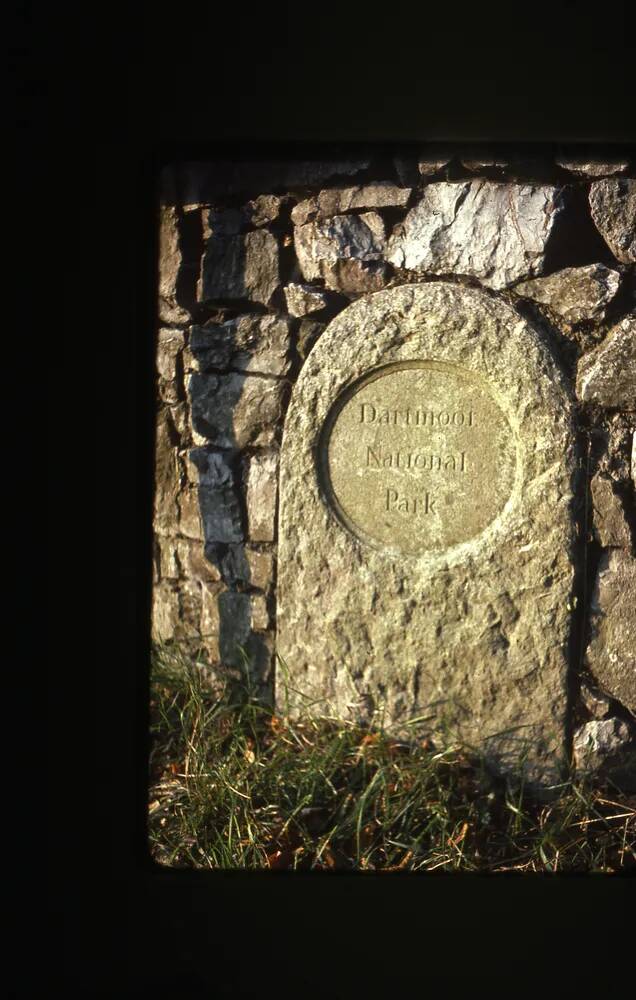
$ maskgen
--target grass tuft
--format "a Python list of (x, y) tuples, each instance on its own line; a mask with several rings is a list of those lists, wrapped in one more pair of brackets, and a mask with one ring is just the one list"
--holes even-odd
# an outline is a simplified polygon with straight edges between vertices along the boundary
[(636, 869), (636, 798), (607, 786), (574, 779), (563, 783), (556, 798), (547, 803), (489, 773), (483, 761), (459, 746), (437, 749), (426, 740), (398, 741), (384, 732), (330, 719), (288, 719), (275, 714), (235, 677), (219, 691), (204, 663), (168, 647), (157, 648), (152, 663), (149, 834), (151, 853), (157, 863), (174, 868), (463, 872), (616, 872)]

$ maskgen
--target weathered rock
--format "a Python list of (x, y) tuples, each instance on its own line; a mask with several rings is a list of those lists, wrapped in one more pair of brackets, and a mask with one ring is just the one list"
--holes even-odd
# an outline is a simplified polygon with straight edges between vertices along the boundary
[(297, 350), (300, 357), (305, 360), (314, 345), (325, 330), (325, 324), (312, 320), (303, 320), (300, 324), (298, 333), (297, 344)]
[(257, 159), (241, 162), (217, 160), (213, 163), (183, 162), (177, 166), (179, 188), (185, 206), (208, 204), (218, 198), (244, 194), (249, 195), (255, 191), (285, 192), (291, 189), (319, 185), (339, 177), (352, 177), (369, 167), (370, 157), (359, 157), (316, 161), (301, 160), (262, 161)]
[(614, 491), (611, 479), (598, 473), (592, 478), (591, 487), (593, 510), (593, 520), (595, 532), (601, 545), (605, 547), (620, 547), (628, 549), (631, 547), (631, 535), (620, 496)]
[(158, 413), (156, 427), (155, 462), (154, 528), (158, 534), (173, 534), (177, 515), (177, 499), (181, 486), (181, 472), (178, 455), (178, 440), (168, 408), (163, 407)]
[(456, 154), (452, 148), (441, 145), (431, 144), (418, 155), (418, 169), (420, 176), (429, 177), (433, 176), (449, 164)]
[(202, 261), (201, 276), (199, 284), (199, 297), (202, 302), (218, 300), (248, 300), (268, 305), (279, 285), (279, 251), (277, 241), (273, 234), (263, 228), (243, 235), (226, 236), (213, 234), (207, 241), (206, 248)]
[(252, 226), (258, 227), (269, 224), (274, 221), (279, 217), (282, 206), (286, 199), (275, 195), (260, 195), (255, 199), (247, 203), (243, 211), (247, 219)]
[(229, 545), (220, 565), (224, 578), (230, 586), (247, 585), (265, 591), (270, 590), (273, 580), (273, 554), (270, 550), (262, 551), (243, 545)]
[(636, 180), (627, 178), (609, 178), (593, 183), (590, 188), (589, 201), (593, 220), (598, 230), (617, 260), (627, 264), (636, 262)]
[(232, 369), (269, 375), (284, 375), (289, 371), (290, 319), (280, 316), (256, 314), (249, 314), (233, 318), (222, 323), (208, 322), (201, 326), (193, 326), (190, 335), (190, 349), (201, 371), (206, 372), (211, 369), (225, 370)]
[(178, 215), (176, 208), (161, 205), (160, 214), (159, 241), (159, 314), (160, 322), (170, 324), (181, 324), (189, 322), (190, 317), (188, 312), (177, 302), (177, 285), (183, 264), (179, 238)]
[(636, 606), (636, 561), (627, 550), (615, 548), (602, 553), (592, 603), (591, 627), (593, 637), (588, 647), (586, 658), (588, 669), (602, 689), (618, 700), (636, 715), (636, 616), (633, 611)]
[(630, 728), (623, 720), (613, 717), (588, 722), (575, 731), (573, 739), (573, 746), (575, 766), (578, 771), (583, 773), (597, 771), (606, 764), (608, 759), (625, 750), (630, 741), (631, 735)]
[(261, 632), (267, 631), (270, 625), (270, 617), (265, 596), (260, 594), (251, 594), (251, 627), (254, 631)]
[(581, 700), (591, 715), (598, 719), (604, 718), (608, 715), (611, 708), (611, 700), (600, 692), (592, 687), (584, 681), (581, 685)]
[(180, 569), (176, 553), (176, 544), (177, 540), (175, 538), (158, 536), (156, 540), (159, 548), (159, 577), (162, 579), (173, 580), (178, 578), (180, 574)]
[(246, 477), (247, 489), (246, 496), (249, 538), (256, 542), (264, 542), (273, 541), (275, 537), (275, 520), (278, 485), (278, 454), (274, 452), (255, 453), (249, 460)]
[(156, 356), (156, 368), (159, 378), (158, 384), (160, 397), (164, 403), (175, 404), (179, 401), (181, 388), (180, 377), (180, 362), (185, 340), (183, 331), (171, 328), (161, 328), (159, 332)]
[(205, 242), (211, 238), (234, 236), (239, 234), (247, 228), (247, 219), (244, 212), (237, 208), (222, 209), (212, 208), (202, 210), (202, 231)]
[(460, 274), (474, 276), (490, 288), (504, 288), (524, 278), (542, 273), (547, 243), (563, 206), (559, 191), (549, 186), (499, 184), (482, 180), (460, 183), (435, 183), (427, 187), (420, 202), (409, 212), (403, 224), (398, 225), (389, 241), (387, 259), (397, 267), (423, 274)]
[(348, 293), (355, 293), (377, 290), (384, 282), (386, 270), (382, 262), (386, 238), (383, 220), (377, 213), (370, 212), (359, 215), (339, 215), (323, 221), (311, 222), (294, 228), (294, 242), (297, 256), (304, 279), (309, 282), (322, 278), (328, 288)]
[(595, 155), (590, 152), (564, 149), (557, 154), (556, 163), (562, 168), (580, 177), (589, 178), (600, 178), (624, 173), (629, 167), (629, 161), (623, 158), (606, 158), (601, 155)]
[(200, 476), (199, 491), (199, 505), (206, 543), (234, 543), (243, 541), (243, 534), (241, 520), (241, 511), (234, 474), (226, 454), (198, 448), (191, 452), (192, 459), (198, 467)]
[(190, 488), (185, 489), (179, 494), (178, 501), (178, 524), (180, 533), (186, 537), (202, 542), (204, 538), (199, 501), (198, 488)]
[(152, 592), (151, 634), (154, 641), (161, 642), (166, 642), (174, 638), (180, 622), (180, 611), (178, 590), (173, 583), (161, 582), (153, 587)]
[(547, 306), (566, 322), (572, 324), (590, 320), (600, 320), (604, 317), (607, 307), (614, 298), (620, 286), (621, 280), (620, 273), (601, 264), (593, 264), (582, 267), (568, 268), (545, 277), (538, 278), (516, 285), (514, 289), (516, 293)]
[(636, 432), (632, 434), (631, 460), (630, 464), (631, 476), (633, 482), (636, 487)]
[(265, 446), (273, 443), (281, 415), (284, 383), (279, 380), (259, 376), (234, 373), (226, 375), (202, 374), (194, 373), (189, 382), (189, 389), (194, 429), (212, 443), (220, 447), (243, 449), (246, 445)]
[(479, 146), (468, 150), (466, 154), (462, 156), (460, 162), (466, 169), (472, 172), (477, 172), (486, 169), (496, 169), (503, 170), (509, 166), (509, 159), (491, 148)]
[(411, 188), (417, 184), (421, 179), (418, 171), (417, 161), (414, 155), (398, 155), (393, 157), (393, 163), (400, 185)]
[(176, 540), (176, 555), (180, 574), (185, 578), (201, 583), (218, 583), (221, 579), (221, 575), (217, 566), (212, 563), (205, 557), (203, 547), (199, 541), (186, 538)]
[[(476, 289), (434, 282), (397, 287), (359, 300), (334, 318), (308, 357), (291, 396), (281, 450), (277, 601), (277, 649), (289, 670), (289, 709), (370, 721), (376, 711), (391, 731), (412, 733), (418, 728), (480, 746), (495, 765), (506, 771), (528, 750), (528, 774), (541, 781), (554, 779), (565, 747), (567, 646), (571, 625), (575, 527), (571, 508), (576, 465), (572, 405), (565, 382), (542, 337), (511, 306)], [(278, 703), (285, 705), (285, 677), (277, 686)]]
[(603, 407), (633, 410), (636, 406), (636, 316), (629, 316), (613, 327), (599, 347), (583, 356), (579, 362), (577, 372), (577, 394), (582, 401), (595, 403)]
[(296, 226), (311, 221), (320, 221), (336, 215), (355, 210), (402, 207), (406, 205), (411, 193), (411, 187), (399, 187), (388, 181), (381, 181), (360, 186), (322, 190), (317, 196), (301, 201), (292, 211), (291, 217)]
[(201, 587), (201, 596), (202, 602), (200, 622), (200, 634), (209, 657), (213, 663), (218, 663), (220, 659), (219, 638), (220, 627), (219, 602), (220, 588), (206, 584)]
[(284, 289), (285, 296), (288, 310), (291, 316), (296, 317), (302, 317), (325, 308), (328, 303), (327, 295), (321, 290), (311, 286), (294, 283), (290, 283)]
[(254, 595), (226, 590), (216, 596), (216, 610), (211, 609), (209, 621), (209, 634), (218, 636), (218, 654), (220, 662), (227, 666), (245, 668), (249, 664), (253, 680), (263, 682), (267, 680), (271, 667), (272, 651), (270, 638), (255, 633), (252, 628), (253, 608), (254, 602), (262, 600), (261, 595)]

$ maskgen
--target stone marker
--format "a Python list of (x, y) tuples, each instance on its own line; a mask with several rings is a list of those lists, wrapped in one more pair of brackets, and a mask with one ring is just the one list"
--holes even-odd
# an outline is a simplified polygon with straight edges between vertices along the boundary
[(479, 290), (434, 281), (386, 290), (361, 298), (331, 322), (309, 356), (294, 389), (287, 414), (280, 460), (277, 699), (280, 709), (380, 722), (396, 733), (435, 732), (442, 741), (458, 738), (484, 750), (494, 766), (507, 771), (526, 754), (529, 781), (556, 780), (564, 750), (567, 654), (574, 573), (573, 480), (576, 462), (571, 401), (563, 378), (540, 335), (511, 306)]

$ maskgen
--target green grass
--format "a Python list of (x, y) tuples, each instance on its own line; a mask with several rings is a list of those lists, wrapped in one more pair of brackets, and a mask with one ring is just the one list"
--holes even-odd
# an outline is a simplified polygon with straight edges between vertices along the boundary
[(151, 747), (149, 801), (149, 844), (155, 862), (172, 868), (456, 872), (616, 872), (636, 869), (636, 798), (609, 786), (571, 780), (564, 783), (549, 803), (534, 800), (528, 792), (490, 774), (483, 762), (456, 745), (438, 751), (424, 740), (403, 743), (383, 733), (328, 719), (285, 719), (275, 714), (235, 680), (220, 694), (208, 683), (206, 670), (196, 659), (165, 646), (153, 655), (151, 686)]

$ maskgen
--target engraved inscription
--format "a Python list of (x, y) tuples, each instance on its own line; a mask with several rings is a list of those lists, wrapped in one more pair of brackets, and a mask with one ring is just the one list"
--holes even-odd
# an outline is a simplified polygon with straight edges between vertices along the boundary
[(342, 522), (363, 540), (415, 554), (428, 550), (440, 550), (469, 540), (484, 531), (502, 510), (513, 489), (516, 465), (516, 448), (511, 426), (482, 375), (444, 362), (425, 361), (390, 365), (371, 372), (337, 401), (328, 418), (321, 443), (321, 463), (327, 494)]

